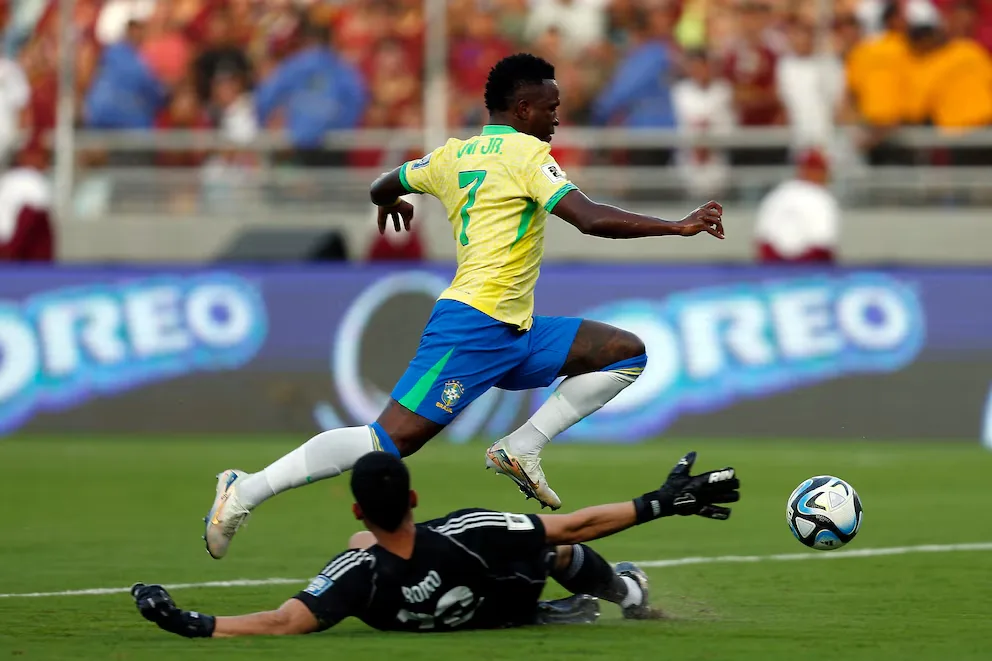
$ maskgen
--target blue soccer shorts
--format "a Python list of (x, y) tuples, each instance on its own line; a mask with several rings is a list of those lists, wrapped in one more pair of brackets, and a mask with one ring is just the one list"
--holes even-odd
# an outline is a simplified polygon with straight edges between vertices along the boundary
[(566, 359), (581, 322), (582, 318), (534, 316), (531, 330), (521, 331), (514, 326), (497, 320), (461, 302), (444, 299), (437, 302), (423, 333), (416, 355), (392, 392), (392, 397), (407, 409), (442, 425), (447, 425), (466, 407), (494, 386), (506, 390), (523, 390), (545, 387), (554, 382)]

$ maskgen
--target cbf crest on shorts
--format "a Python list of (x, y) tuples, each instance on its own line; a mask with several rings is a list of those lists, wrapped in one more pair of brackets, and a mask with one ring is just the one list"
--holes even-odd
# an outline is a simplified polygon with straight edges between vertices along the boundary
[(448, 413), (453, 413), (452, 407), (460, 400), (464, 393), (464, 387), (460, 382), (455, 380), (446, 382), (441, 393), (441, 401), (436, 403), (437, 407)]

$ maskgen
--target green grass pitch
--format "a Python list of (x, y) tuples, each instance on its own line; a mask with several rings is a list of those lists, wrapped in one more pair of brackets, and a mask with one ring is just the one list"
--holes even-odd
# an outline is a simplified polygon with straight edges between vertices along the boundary
[[(353, 621), (324, 633), (304, 637), (190, 641), (169, 635), (139, 617), (127, 594), (0, 599), (0, 659), (238, 659), (304, 658), (461, 660), (485, 655), (486, 661), (530, 659), (770, 660), (821, 657), (840, 659), (988, 659), (992, 612), (992, 551), (963, 551), (796, 561), (703, 564), (650, 569), (654, 602), (672, 615), (661, 622), (624, 622), (613, 604), (603, 604), (603, 618), (594, 625), (446, 635), (383, 635)], [(350, 516), (347, 479), (330, 480), (287, 493), (261, 507), (238, 536), (227, 559), (212, 561), (203, 550), (201, 520), (212, 498), (215, 473), (230, 466), (254, 471), (296, 445), (300, 439), (158, 438), (14, 438), (0, 442), (0, 594), (127, 586), (138, 580), (168, 584), (277, 577), (309, 579), (359, 526)], [(992, 518), (988, 510), (992, 454), (971, 443), (685, 441), (663, 439), (635, 446), (552, 445), (546, 452), (545, 467), (567, 510), (601, 502), (624, 500), (656, 487), (684, 450), (697, 449), (699, 470), (734, 465), (740, 473), (743, 498), (727, 523), (697, 519), (662, 520), (592, 544), (610, 560), (661, 560), (692, 556), (792, 554), (829, 555), (806, 549), (791, 536), (784, 519), (785, 498), (800, 481), (815, 474), (834, 474), (854, 484), (865, 506), (864, 526), (850, 550), (920, 545), (992, 542)], [(436, 441), (410, 460), (415, 487), (421, 494), (420, 520), (465, 506), (535, 512), (508, 481), (483, 470), (483, 442), (458, 447)], [(273, 608), (300, 588), (294, 585), (179, 589), (173, 594), (181, 606), (218, 615)], [(552, 582), (548, 595), (564, 594)]]

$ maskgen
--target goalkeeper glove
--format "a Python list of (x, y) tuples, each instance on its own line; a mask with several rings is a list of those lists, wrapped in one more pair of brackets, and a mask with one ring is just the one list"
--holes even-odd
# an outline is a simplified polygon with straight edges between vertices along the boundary
[(166, 631), (189, 638), (211, 637), (215, 627), (215, 617), (189, 611), (180, 610), (166, 590), (160, 585), (146, 585), (142, 583), (137, 583), (131, 587), (131, 594), (141, 615), (161, 628)]
[(658, 490), (647, 493), (633, 501), (635, 505), (638, 525), (662, 517), (677, 515), (683, 516), (696, 515), (719, 520), (728, 520), (732, 509), (715, 504), (738, 502), (740, 495), (738, 491), (740, 483), (732, 466), (694, 476), (689, 474), (696, 457), (696, 452), (689, 452), (678, 463), (670, 473), (666, 481)]

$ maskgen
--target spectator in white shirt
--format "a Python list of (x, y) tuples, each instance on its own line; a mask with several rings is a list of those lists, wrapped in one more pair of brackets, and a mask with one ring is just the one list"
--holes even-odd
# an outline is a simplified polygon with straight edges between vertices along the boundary
[(155, 8), (156, 0), (107, 0), (100, 11), (95, 28), (95, 34), (99, 42), (104, 45), (115, 44), (126, 38), (129, 24), (133, 22), (144, 22), (150, 18)]
[(835, 117), (843, 98), (845, 83), (843, 65), (833, 53), (819, 52), (816, 46), (816, 38), (814, 28), (805, 22), (797, 21), (789, 29), (791, 52), (778, 60), (776, 71), (776, 83), (779, 96), (785, 109), (792, 132), (792, 149), (794, 155), (808, 148), (826, 149), (831, 145)]
[(797, 177), (782, 183), (770, 192), (760, 204), (757, 213), (756, 239), (759, 262), (831, 263), (835, 260), (839, 235), (840, 211), (838, 202), (826, 186), (829, 176), (827, 160), (819, 150), (808, 150), (799, 156)]
[[(686, 77), (675, 84), (672, 90), (673, 107), (679, 132), (689, 137), (704, 134), (729, 134), (735, 125), (732, 87), (727, 81), (715, 77), (714, 64), (706, 51), (696, 50), (687, 53), (685, 57)], [(722, 194), (729, 182), (730, 173), (729, 158), (726, 151), (704, 147), (687, 147), (677, 151), (676, 162), (680, 177), (691, 197), (713, 197)]]
[[(0, 58), (0, 166), (7, 165), (17, 145), (21, 124), (20, 120), (22, 112), (29, 102), (31, 93), (29, 84), (22, 68), (16, 61), (8, 58)], [(10, 11), (9, 3), (5, 0), (0, 0), (0, 33), (2, 33), (7, 24)]]
[(212, 155), (204, 164), (202, 176), (204, 202), (210, 209), (252, 208), (261, 203), (259, 196), (262, 188), (260, 178), (260, 162), (256, 153), (248, 149), (239, 149), (240, 145), (248, 147), (259, 135), (259, 125), (245, 75), (239, 70), (220, 68), (211, 80), (211, 100), (210, 111), (214, 124), (224, 139), (231, 143), (231, 148), (222, 150)]
[(34, 135), (15, 157), (13, 166), (0, 174), (0, 262), (52, 261), (54, 257), (54, 229), (51, 217), (51, 209), (53, 201), (53, 189), (46, 172), (51, 164), (48, 152), (42, 144), (40, 135)]
[(259, 126), (252, 97), (248, 89), (248, 83), (239, 71), (222, 69), (216, 73), (212, 82), (211, 95), (211, 113), (218, 128), (226, 139), (239, 144), (247, 144), (255, 140), (259, 132)]
[(525, 29), (525, 40), (534, 41), (542, 35), (550, 28), (557, 28), (564, 38), (563, 43), (570, 56), (577, 55), (590, 46), (597, 44), (604, 39), (606, 31), (606, 9), (610, 0), (531, 0), (531, 8)]

